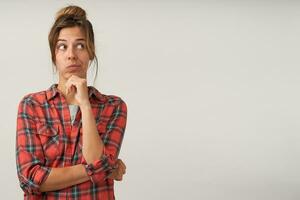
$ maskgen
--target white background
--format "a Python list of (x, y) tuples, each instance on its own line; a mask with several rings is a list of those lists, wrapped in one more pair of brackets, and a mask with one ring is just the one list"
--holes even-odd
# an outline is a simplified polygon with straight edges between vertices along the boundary
[[(126, 200), (181, 199), (230, 200), (293, 200), (300, 199), (300, 133), (299, 57), (300, 47), (300, 1), (231, 1), (227, 0), (211, 1), (180, 0), (170, 1), (101, 1), (71, 1), (86, 10), (95, 30), (97, 54), (100, 60), (99, 75), (95, 85), (103, 94), (114, 94), (123, 98), (128, 105), (128, 121), (120, 156), (127, 165), (127, 173), (122, 182), (115, 182), (116, 198)], [(70, 3), (69, 1), (0, 1), (1, 70), (0, 87), (1, 91), (0, 108), (1, 137), (0, 154), (1, 158), (0, 173), (1, 199), (22, 199), (23, 193), (18, 184), (15, 162), (15, 139), (17, 108), (19, 102), (25, 94), (47, 89), (55, 80), (52, 69), (47, 38), (56, 11)]]

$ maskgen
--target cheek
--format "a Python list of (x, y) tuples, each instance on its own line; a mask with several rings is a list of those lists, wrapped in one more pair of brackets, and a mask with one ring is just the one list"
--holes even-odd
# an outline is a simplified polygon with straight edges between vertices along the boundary
[(59, 51), (57, 51), (56, 54), (55, 54), (57, 59), (62, 59), (63, 57), (63, 52)]
[(59, 54), (57, 52), (55, 55), (55, 59), (56, 63), (59, 63), (61, 59)]
[(59, 71), (63, 66), (63, 62), (64, 64), (63, 58), (61, 54), (56, 54), (56, 63), (55, 63)]
[(85, 65), (88, 65), (90, 59), (88, 54), (82, 54), (80, 57), (81, 62)]

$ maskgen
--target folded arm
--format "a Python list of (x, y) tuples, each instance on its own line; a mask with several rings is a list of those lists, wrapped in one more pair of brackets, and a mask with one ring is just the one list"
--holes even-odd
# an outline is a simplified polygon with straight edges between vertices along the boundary
[[(36, 133), (36, 129), (33, 106), (31, 105), (30, 100), (23, 99), (19, 106), (17, 122), (16, 158), (18, 175), (21, 188), (27, 193), (34, 193), (38, 194), (41, 192), (57, 190), (85, 182), (90, 180), (95, 183), (102, 181), (106, 178), (121, 180), (120, 175), (125, 173), (125, 165), (119, 165), (116, 169), (115, 164), (119, 163), (117, 158), (120, 148), (126, 123), (126, 107), (125, 103), (122, 103), (115, 108), (114, 116), (110, 122), (108, 130), (105, 134), (106, 142), (104, 142), (103, 153), (101, 153), (100, 158), (88, 163), (85, 160), (80, 164), (68, 167), (60, 168), (52, 168), (44, 166), (44, 155), (41, 143)], [(116, 141), (118, 142), (116, 146)]]

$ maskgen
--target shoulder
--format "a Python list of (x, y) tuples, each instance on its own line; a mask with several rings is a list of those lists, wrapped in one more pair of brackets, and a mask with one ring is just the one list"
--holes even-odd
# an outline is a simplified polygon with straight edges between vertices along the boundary
[(120, 97), (115, 95), (105, 95), (107, 99), (107, 103), (115, 106), (118, 106), (122, 104), (126, 104), (124, 100)]
[(35, 105), (41, 105), (46, 102), (46, 90), (42, 90), (44, 91), (41, 91), (29, 93), (23, 96), (20, 101), (20, 104)]
[(105, 105), (116, 106), (125, 106), (126, 108), (126, 104), (124, 100), (119, 96), (111, 94), (104, 94), (98, 91), (96, 88), (92, 87), (91, 87), (96, 97), (102, 101), (102, 103), (107, 104)]
[(106, 105), (113, 107), (114, 107), (114, 110), (117, 111), (124, 113), (127, 113), (127, 106), (125, 102), (121, 97), (114, 95), (104, 95), (104, 97), (106, 100)]
[(114, 95), (108, 95), (109, 103), (110, 101), (112, 105), (113, 104), (115, 108), (115, 110), (117, 113), (121, 113), (125, 115), (127, 115), (127, 106), (125, 102), (121, 97)]

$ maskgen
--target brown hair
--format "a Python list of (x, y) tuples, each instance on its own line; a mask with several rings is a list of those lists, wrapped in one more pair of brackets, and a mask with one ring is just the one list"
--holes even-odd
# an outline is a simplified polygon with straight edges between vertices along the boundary
[(96, 79), (98, 68), (98, 61), (95, 53), (95, 49), (94, 34), (92, 25), (88, 19), (87, 19), (85, 10), (77, 6), (72, 5), (63, 8), (58, 11), (55, 18), (55, 21), (49, 33), (48, 38), (51, 54), (52, 62), (55, 66), (56, 60), (55, 49), (58, 38), (60, 32), (63, 28), (72, 27), (78, 26), (83, 32), (86, 38), (87, 44), (87, 49), (90, 59), (90, 60), (94, 60), (96, 64), (96, 73), (95, 77)]

